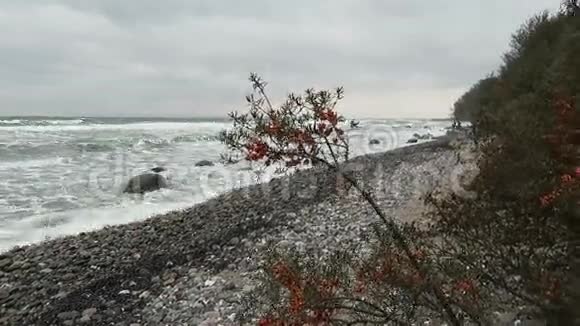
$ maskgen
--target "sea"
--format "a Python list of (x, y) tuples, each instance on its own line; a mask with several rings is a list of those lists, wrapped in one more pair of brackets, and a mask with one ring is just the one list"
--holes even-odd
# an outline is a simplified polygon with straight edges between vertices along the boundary
[[(230, 165), (220, 163), (220, 157), (227, 151), (218, 138), (219, 131), (231, 128), (231, 122), (226, 119), (109, 118), (0, 117), (0, 253), (15, 246), (31, 244), (57, 237), (100, 229), (108, 225), (124, 224), (142, 220), (158, 214), (189, 207), (232, 189), (270, 180), (279, 176), (274, 169), (264, 170), (245, 161)], [(374, 120), (361, 120), (358, 129), (345, 126), (353, 156), (385, 151), (411, 145), (406, 143), (414, 134), (438, 136), (443, 135), (452, 123), (448, 120), (408, 119), (392, 119)], [(169, 188), (143, 195), (122, 194), (122, 190), (130, 177), (149, 171), (153, 167), (165, 167)], [(214, 166), (199, 167), (194, 164), (202, 159), (215, 162)], [(379, 145), (369, 145), (371, 139), (379, 139)]]

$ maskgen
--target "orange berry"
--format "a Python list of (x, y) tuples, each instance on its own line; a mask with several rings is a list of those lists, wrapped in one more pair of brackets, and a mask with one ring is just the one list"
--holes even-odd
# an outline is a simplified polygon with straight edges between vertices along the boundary
[(561, 176), (561, 182), (565, 184), (572, 182), (573, 178), (571, 175), (567, 174)]

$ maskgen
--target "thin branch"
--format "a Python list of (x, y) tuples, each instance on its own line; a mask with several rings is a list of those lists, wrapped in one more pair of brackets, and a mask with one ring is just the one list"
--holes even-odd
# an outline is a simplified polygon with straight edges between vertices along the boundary
[[(390, 229), (396, 242), (403, 250), (413, 266), (418, 272), (425, 276), (425, 269), (416, 259), (412, 253), (409, 244), (394, 220), (386, 217), (370, 193), (362, 188), (358, 182), (349, 175), (339, 170), (337, 166), (331, 164), (325, 161), (320, 161), (331, 169), (341, 174), (363, 197), (372, 207), (375, 212), (386, 226)], [(439, 287), (430, 283), (430, 287), (436, 297), (447, 315), (451, 323), (456, 326), (462, 326), (445, 296)]]

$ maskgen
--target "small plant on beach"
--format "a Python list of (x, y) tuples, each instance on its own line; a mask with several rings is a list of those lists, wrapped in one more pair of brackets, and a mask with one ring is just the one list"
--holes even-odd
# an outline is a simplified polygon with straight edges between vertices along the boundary
[(265, 92), (266, 84), (258, 75), (252, 74), (250, 78), (255, 93), (246, 97), (250, 112), (241, 114), (236, 112), (230, 114), (233, 124), (233, 129), (222, 132), (221, 139), (230, 149), (243, 152), (247, 161), (262, 162), (267, 166), (274, 164), (280, 164), (287, 169), (301, 165), (322, 164), (336, 167), (339, 160), (348, 159), (348, 142), (340, 125), (345, 119), (336, 112), (336, 105), (343, 97), (343, 88), (338, 88), (333, 91), (316, 91), (312, 89), (307, 90), (304, 96), (290, 94), (284, 104), (279, 107), (274, 107)]

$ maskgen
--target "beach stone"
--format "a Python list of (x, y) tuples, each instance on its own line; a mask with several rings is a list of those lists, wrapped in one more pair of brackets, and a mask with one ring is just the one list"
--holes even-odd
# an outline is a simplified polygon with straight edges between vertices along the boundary
[(5, 269), (9, 272), (10, 272), (21, 269), (24, 264), (22, 261), (14, 261), (13, 263), (6, 268)]
[(148, 192), (159, 190), (168, 186), (167, 181), (165, 177), (159, 174), (151, 173), (147, 173), (131, 178), (128, 183), (123, 192), (126, 193), (140, 193), (142, 194)]
[(63, 291), (62, 291), (58, 293), (57, 294), (52, 296), (51, 299), (55, 299), (58, 300), (62, 299), (66, 297), (68, 293)]
[(0, 260), (0, 269), (4, 268), (11, 265), (13, 262), (11, 258), (4, 258)]
[(63, 280), (71, 280), (75, 278), (76, 277), (75, 274), (71, 273), (67, 273), (62, 276)]
[(79, 316), (81, 314), (77, 311), (76, 311), (72, 310), (74, 311), (70, 311), (59, 313), (57, 316), (58, 318), (62, 320), (68, 320), (73, 319)]
[(97, 312), (97, 308), (87, 308), (89, 309), (85, 309), (82, 313), (83, 318), (84, 317), (88, 316), (89, 318), (89, 319)]
[(10, 295), (10, 290), (7, 288), (0, 288), (0, 300), (8, 298)]
[(149, 297), (150, 296), (150, 292), (149, 291), (145, 291), (143, 292), (139, 295), (140, 300), (141, 299), (145, 299)]
[(204, 316), (205, 320), (199, 325), (212, 326), (217, 326), (218, 320), (219, 322), (220, 315), (218, 312), (214, 311), (209, 311), (211, 312), (207, 312)]
[(25, 261), (20, 267), (21, 270), (26, 270), (30, 269), (33, 265), (29, 262)]
[(80, 324), (81, 323), (87, 323), (91, 322), (91, 317), (89, 316), (83, 316), (78, 320)]
[(116, 313), (114, 309), (109, 309), (111, 308), (107, 309), (104, 312), (104, 314), (110, 316), (114, 316)]
[(233, 282), (229, 282), (225, 284), (223, 288), (224, 291), (229, 291), (233, 290), (237, 288), (236, 284)]
[(199, 161), (194, 165), (198, 167), (210, 166), (214, 166), (214, 163), (208, 160), (200, 160), (202, 161)]

